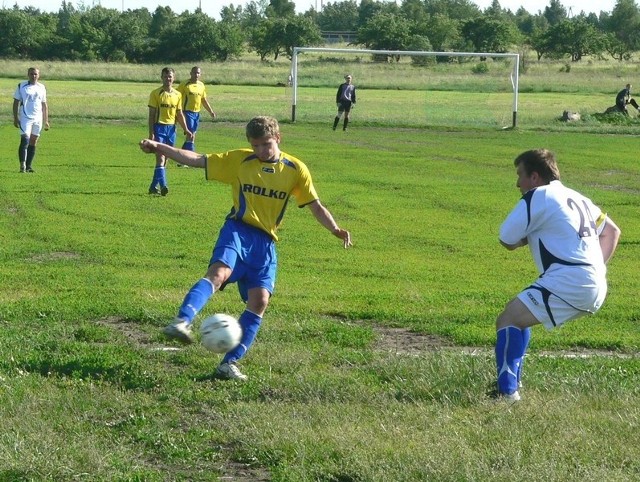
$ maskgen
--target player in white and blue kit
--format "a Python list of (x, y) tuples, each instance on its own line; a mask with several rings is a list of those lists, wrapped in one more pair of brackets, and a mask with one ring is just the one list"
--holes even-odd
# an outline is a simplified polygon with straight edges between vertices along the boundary
[(28, 81), (20, 82), (15, 91), (13, 98), (13, 112), (14, 126), (21, 130), (21, 139), (18, 152), (21, 173), (28, 172), (34, 172), (32, 165), (36, 152), (36, 148), (42, 129), (46, 130), (50, 128), (46, 89), (43, 84), (39, 82), (40, 70), (32, 66), (28, 71)]
[(508, 399), (520, 400), (518, 389), (523, 359), (530, 339), (530, 327), (539, 323), (549, 330), (573, 319), (596, 312), (602, 305), (607, 293), (606, 264), (615, 251), (620, 235), (620, 228), (588, 198), (562, 184), (554, 153), (544, 149), (525, 151), (514, 160), (517, 171), (517, 186), (523, 195), (501, 226), (499, 238), (501, 244), (510, 250), (528, 245), (540, 276), (508, 303), (496, 321), (497, 339), (496, 343), (497, 385), (498, 393)]

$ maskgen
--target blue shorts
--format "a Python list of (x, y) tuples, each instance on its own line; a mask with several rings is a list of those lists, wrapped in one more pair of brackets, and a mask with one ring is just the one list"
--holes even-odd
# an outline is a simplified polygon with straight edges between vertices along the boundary
[(191, 133), (196, 133), (199, 125), (200, 113), (191, 111), (183, 111), (186, 123), (186, 125)]
[(175, 124), (168, 124), (154, 123), (154, 133), (155, 141), (172, 146), (174, 146), (176, 138), (176, 129)]
[(233, 220), (226, 220), (219, 233), (209, 265), (219, 261), (232, 269), (231, 277), (222, 285), (221, 290), (229, 283), (237, 283), (241, 298), (246, 302), (248, 298), (248, 290), (254, 288), (265, 288), (271, 295), (274, 291), (277, 266), (277, 258), (274, 240), (266, 233), (259, 229), (242, 222)]

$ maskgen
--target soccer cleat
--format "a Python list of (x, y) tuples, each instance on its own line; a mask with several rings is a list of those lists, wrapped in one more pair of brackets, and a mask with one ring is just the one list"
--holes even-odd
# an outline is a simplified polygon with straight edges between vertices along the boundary
[(160, 193), (162, 196), (166, 196), (167, 195), (169, 191), (167, 187), (165, 186), (160, 188)]
[(191, 332), (191, 326), (188, 322), (183, 320), (177, 317), (172, 324), (166, 326), (163, 330), (164, 335), (172, 339), (176, 339), (183, 343), (188, 344), (193, 343), (193, 336)]
[(516, 391), (510, 394), (502, 393), (501, 394), (500, 392), (499, 397), (507, 401), (513, 401), (513, 402), (522, 400), (521, 399), (521, 397), (518, 391)]
[(26, 172), (30, 173), (34, 173), (35, 171), (30, 167), (29, 166), (26, 170)]
[(160, 195), (160, 190), (159, 192), (158, 188), (150, 188), (148, 191), (149, 194), (152, 195)]
[(513, 402), (520, 401), (521, 397), (519, 391), (517, 390), (509, 394), (501, 392), (494, 388), (488, 391), (487, 394), (490, 398), (496, 401), (504, 401)]
[(243, 381), (247, 380), (247, 376), (241, 373), (236, 364), (232, 362), (228, 363), (223, 363), (218, 366), (215, 373), (216, 378), (227, 380), (239, 380)]
[(26, 172), (26, 165), (23, 163), (21, 163), (20, 166), (20, 171), (18, 172), (22, 173)]

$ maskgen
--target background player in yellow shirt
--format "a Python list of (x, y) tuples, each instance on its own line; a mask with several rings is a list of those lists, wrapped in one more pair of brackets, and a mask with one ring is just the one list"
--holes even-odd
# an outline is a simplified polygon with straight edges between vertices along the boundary
[(192, 342), (191, 328), (193, 320), (214, 293), (230, 283), (236, 283), (246, 308), (239, 319), (243, 332), (240, 344), (224, 356), (216, 371), (218, 378), (243, 380), (247, 378), (237, 367), (236, 362), (244, 356), (255, 339), (274, 288), (277, 265), (276, 249), (277, 231), (291, 196), (295, 196), (298, 207), (308, 207), (318, 222), (343, 242), (345, 248), (352, 245), (350, 233), (338, 226), (330, 212), (322, 205), (314, 187), (309, 171), (303, 162), (279, 149), (281, 137), (277, 120), (270, 117), (255, 117), (246, 125), (246, 136), (252, 148), (234, 150), (223, 153), (205, 155), (164, 145), (149, 139), (141, 141), (140, 146), (143, 152), (160, 154), (181, 163), (194, 167), (204, 168), (206, 180), (215, 180), (231, 185), (233, 204), (216, 241), (206, 274), (188, 292), (173, 323), (164, 328), (166, 336), (188, 343)]
[(217, 118), (208, 100), (205, 85), (200, 79), (203, 72), (199, 66), (193, 66), (190, 72), (190, 80), (181, 83), (178, 87), (178, 91), (182, 94), (183, 100), (182, 105), (186, 123), (193, 136), (191, 139), (187, 138), (183, 144), (182, 149), (193, 151), (195, 150), (195, 138), (199, 124), (201, 107), (204, 107), (211, 116), (213, 121)]
[[(182, 110), (182, 94), (172, 87), (176, 75), (174, 69), (165, 67), (161, 71), (162, 86), (152, 91), (149, 98), (148, 107), (148, 116), (149, 138), (158, 142), (172, 146), (176, 143), (176, 121), (184, 130), (187, 138), (191, 138), (192, 134), (187, 125)], [(168, 192), (166, 176), (166, 160), (164, 155), (157, 153), (153, 178), (149, 190), (149, 194), (160, 194), (164, 197)]]

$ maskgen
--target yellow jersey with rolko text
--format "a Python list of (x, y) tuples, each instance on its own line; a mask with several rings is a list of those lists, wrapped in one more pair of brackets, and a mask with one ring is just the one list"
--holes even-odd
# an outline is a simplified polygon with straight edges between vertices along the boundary
[(200, 81), (192, 82), (188, 81), (179, 85), (178, 90), (183, 96), (182, 105), (183, 111), (200, 112), (202, 104), (202, 99), (206, 97), (206, 88), (204, 83)]
[(178, 90), (173, 89), (169, 92), (167, 92), (161, 87), (152, 91), (149, 98), (148, 106), (156, 109), (156, 116), (155, 123), (165, 124), (169, 125), (176, 124), (177, 112), (182, 110), (182, 95)]
[(227, 218), (241, 221), (264, 231), (277, 241), (277, 230), (283, 218), (290, 196), (294, 196), (299, 207), (303, 207), (318, 199), (309, 170), (303, 162), (283, 152), (276, 162), (261, 162), (251, 149), (240, 149), (218, 154), (207, 154), (206, 159), (206, 179), (220, 181), (232, 186), (233, 207)]

